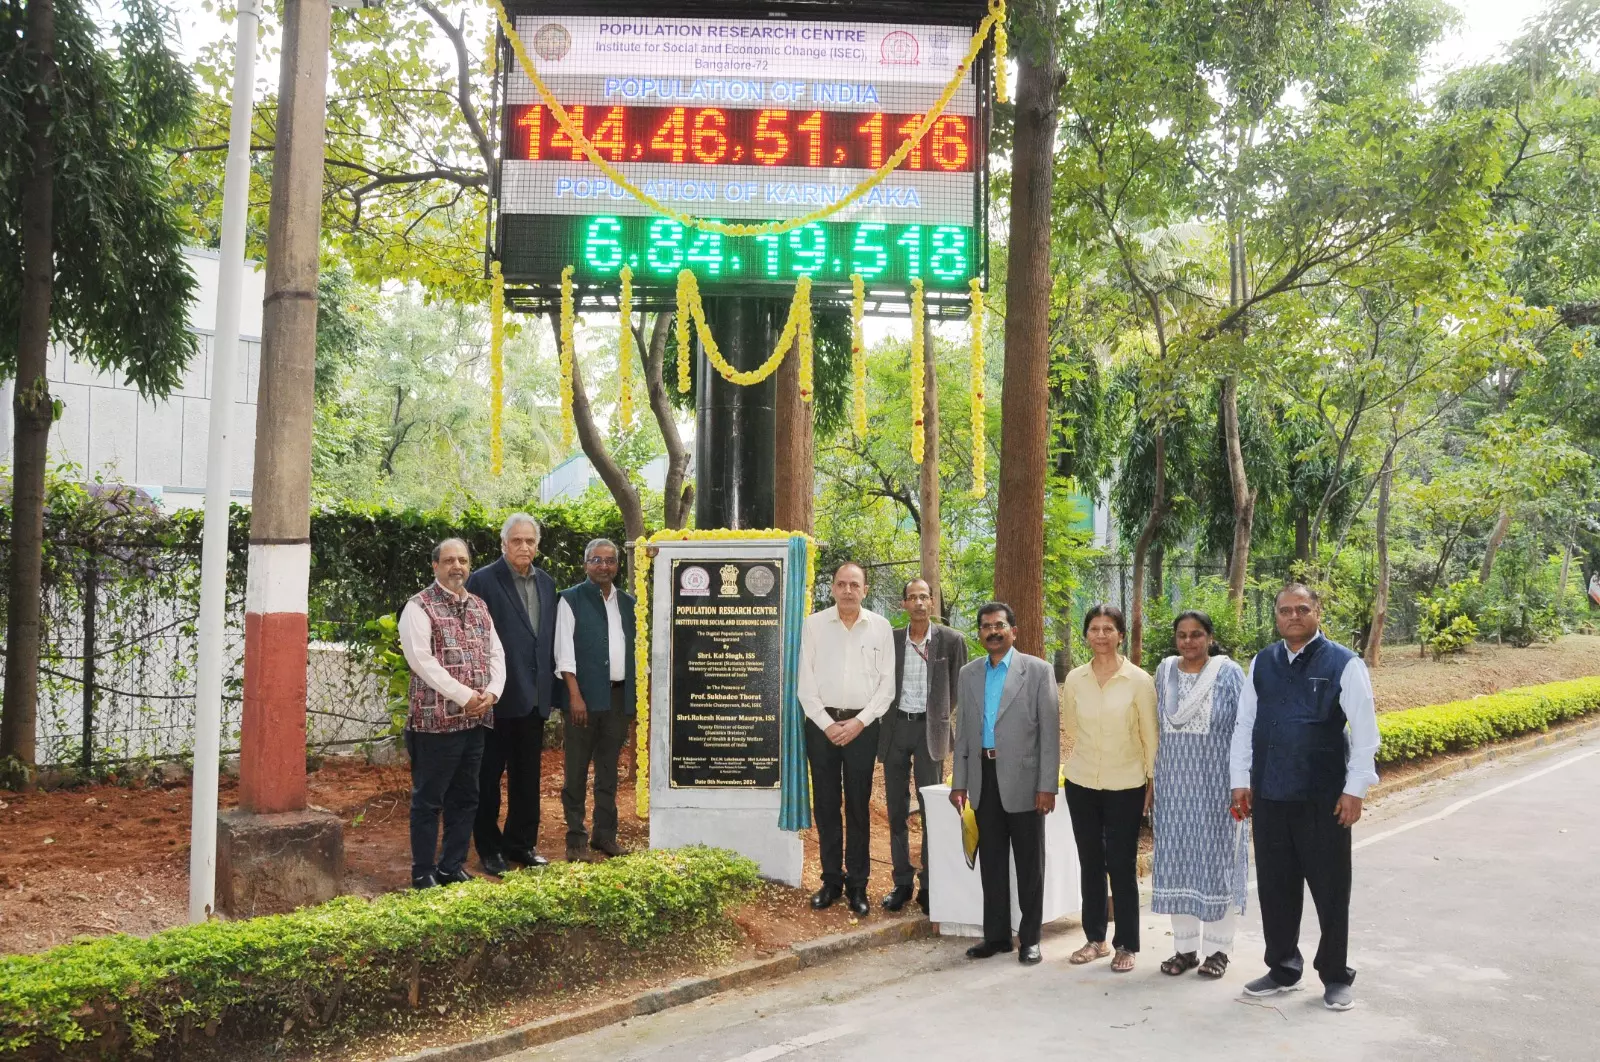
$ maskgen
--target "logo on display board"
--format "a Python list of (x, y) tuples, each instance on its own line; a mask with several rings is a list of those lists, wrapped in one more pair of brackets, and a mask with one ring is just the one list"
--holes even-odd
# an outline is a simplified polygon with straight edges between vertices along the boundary
[(533, 37), (533, 49), (541, 59), (552, 62), (560, 60), (568, 54), (572, 41), (570, 33), (563, 25), (550, 23), (541, 27)]
[(738, 586), (739, 569), (737, 565), (729, 563), (720, 568), (721, 584), (719, 596), (726, 597), (737, 597), (739, 593)]
[(776, 578), (772, 570), (765, 566), (757, 566), (752, 568), (746, 573), (745, 584), (750, 593), (757, 597), (766, 597), (775, 587)]
[(884, 35), (881, 46), (881, 65), (917, 65), (919, 61), (919, 45), (916, 37), (909, 32), (897, 30)]
[(689, 566), (681, 569), (679, 577), (680, 583), (680, 591), (683, 596), (709, 596), (710, 592), (711, 577), (707, 570), (698, 566)]

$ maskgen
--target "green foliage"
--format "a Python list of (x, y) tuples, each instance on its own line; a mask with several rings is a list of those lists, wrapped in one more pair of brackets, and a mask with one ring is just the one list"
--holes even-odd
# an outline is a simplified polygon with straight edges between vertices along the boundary
[[(1259, 625), (1248, 608), (1236, 616), (1229, 602), (1227, 582), (1219, 577), (1206, 577), (1187, 587), (1180, 587), (1181, 606), (1175, 608), (1164, 599), (1153, 600), (1147, 608), (1143, 658), (1151, 665), (1176, 652), (1172, 623), (1177, 613), (1191, 609), (1207, 613), (1212, 618), (1216, 645), (1243, 666), (1258, 652), (1278, 638), (1270, 615)], [(1276, 581), (1251, 588), (1269, 594), (1278, 587)]]
[(1376, 759), (1381, 763), (1396, 763), (1464, 749), (1531, 732), (1546, 730), (1553, 724), (1600, 710), (1600, 676), (1511, 689), (1472, 699), (1379, 714), (1381, 743)]
[[(714, 924), (757, 886), (757, 868), (752, 861), (724, 850), (693, 847), (676, 850), (653, 850), (599, 864), (568, 863), (507, 875), (500, 884), (483, 879), (447, 888), (387, 894), (371, 901), (349, 896), (284, 915), (180, 927), (144, 939), (122, 934), (77, 941), (39, 954), (0, 957), (0, 1053), (44, 1046), (88, 1056), (99, 1042), (145, 1050), (173, 1042), (188, 1029), (219, 1021), (227, 1043), (264, 1031), (273, 1036), (285, 1020), (339, 1008), (359, 1021), (391, 1006), (415, 976), (460, 978), (457, 961), (490, 948), (514, 948), (542, 935), (586, 930), (630, 948)], [(469, 965), (483, 981), (496, 976), (490, 963)]]
[(355, 643), (359, 650), (369, 661), (369, 666), (379, 679), (387, 699), (386, 706), (390, 720), (389, 736), (397, 737), (403, 733), (409, 717), (411, 672), (399, 640), (397, 614), (390, 613), (364, 623)]

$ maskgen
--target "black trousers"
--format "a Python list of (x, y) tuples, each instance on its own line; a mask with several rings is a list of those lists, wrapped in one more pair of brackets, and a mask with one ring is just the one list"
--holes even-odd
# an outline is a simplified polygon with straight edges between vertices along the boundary
[[(879, 741), (879, 722), (872, 723), (847, 746), (834, 746), (823, 731), (808, 719), (805, 726), (807, 757), (811, 776), (814, 822), (818, 833), (822, 882), (827, 885), (865, 888), (869, 874), (869, 806)], [(841, 825), (841, 801), (844, 821)]]
[[(417, 732), (407, 728), (405, 735), (413, 782), (410, 809), (410, 833), (413, 878), (439, 871), (450, 872), (461, 870), (466, 858), (479, 796), (479, 777), (486, 727), (478, 726), (467, 730), (444, 733)], [(438, 849), (441, 813), (443, 820), (443, 846)]]
[(1256, 799), (1253, 806), (1253, 829), (1260, 907), (1270, 976), (1281, 985), (1297, 984), (1305, 967), (1298, 944), (1305, 892), (1308, 886), (1317, 911), (1321, 936), (1313, 964), (1324, 984), (1352, 984), (1356, 972), (1347, 966), (1348, 933), (1352, 872), (1352, 830), (1339, 825), (1334, 815), (1336, 795), (1322, 800), (1289, 802)]
[(591, 763), (594, 771), (594, 805), (592, 839), (599, 842), (614, 842), (617, 837), (617, 812), (618, 764), (621, 750), (636, 719), (635, 711), (626, 705), (623, 688), (615, 685), (611, 691), (610, 710), (588, 709), (586, 726), (573, 726), (569, 715), (565, 719), (564, 742), (564, 776), (562, 800), (567, 830), (566, 843), (568, 848), (581, 848), (589, 843), (591, 834), (585, 827), (586, 801)]
[(974, 810), (979, 832), (979, 855), (983, 896), (984, 940), (1007, 944), (1011, 941), (1010, 863), (1015, 858), (1020, 916), (1017, 938), (1019, 946), (1025, 948), (1040, 943), (1045, 869), (1044, 816), (1032, 808), (1022, 812), (1008, 812), (1003, 808), (998, 785), (995, 761), (982, 758), (980, 797)]
[[(926, 807), (920, 788), (942, 782), (943, 764), (932, 757), (928, 747), (926, 715), (918, 714), (908, 717), (897, 709), (891, 709), (879, 723), (888, 731), (884, 772), (894, 883), (895, 887), (910, 886), (915, 880), (923, 889), (927, 888), (928, 849)], [(911, 803), (908, 791), (913, 789), (923, 828), (919, 869), (913, 869), (910, 859), (908, 823)]]
[(1068, 779), (1064, 788), (1081, 869), (1082, 925), (1088, 942), (1105, 942), (1108, 921), (1106, 881), (1109, 874), (1116, 915), (1113, 947), (1133, 952), (1140, 951), (1140, 926), (1137, 863), (1139, 827), (1143, 814), (1145, 786), (1122, 790), (1102, 790), (1077, 785)]
[[(508, 719), (497, 716), (494, 728), (486, 735), (479, 779), (479, 799), (473, 839), (480, 859), (512, 852), (526, 854), (536, 850), (540, 811), (541, 761), (545, 722), (536, 710), (524, 716)], [(502, 775), (506, 778), (506, 813), (504, 829), (499, 826)]]

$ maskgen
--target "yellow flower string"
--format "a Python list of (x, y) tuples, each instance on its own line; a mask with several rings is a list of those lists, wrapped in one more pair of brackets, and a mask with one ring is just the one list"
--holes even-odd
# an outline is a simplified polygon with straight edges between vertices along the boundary
[[(994, 28), (994, 52), (996, 99), (1001, 104), (1010, 103), (1010, 98), (1006, 65), (1008, 53), (1008, 38), (1004, 24), (1004, 0), (998, 0), (999, 10), (999, 19)], [(992, 14), (996, 9), (995, 4), (992, 0), (990, 9)]]
[(651, 546), (670, 541), (731, 541), (803, 537), (807, 546), (806, 593), (801, 605), (802, 616), (809, 616), (812, 608), (812, 592), (816, 579), (817, 543), (809, 534), (773, 529), (730, 530), (726, 529), (663, 529), (635, 542), (636, 700), (636, 810), (640, 819), (648, 819), (650, 805), (649, 764), (650, 724), (650, 682), (648, 678), (650, 659), (649, 571), (651, 564)]
[(677, 302), (675, 319), (678, 354), (678, 364), (677, 388), (680, 393), (688, 393), (691, 385), (690, 376), (690, 331), (689, 292), (694, 281), (693, 274), (685, 269), (678, 275), (676, 296)]
[(798, 315), (797, 339), (800, 362), (798, 369), (798, 387), (802, 401), (808, 403), (812, 401), (814, 391), (813, 370), (814, 355), (813, 342), (813, 321), (810, 294), (811, 282), (809, 276), (802, 275), (797, 282), (796, 291), (791, 316)]
[(753, 225), (725, 222), (692, 216), (675, 210), (645, 192), (604, 159), (541, 79), (501, 0), (492, 0), (497, 17), (522, 69), (568, 139), (616, 185), (656, 213), (672, 218), (687, 227), (734, 236), (781, 234), (824, 219), (844, 210), (885, 180), (916, 149), (956, 94), (993, 28), (1004, 24), (1006, 0), (990, 0), (989, 14), (983, 19), (954, 75), (930, 109), (914, 125), (905, 141), (873, 174), (832, 203), (802, 217)]
[(912, 413), (911, 457), (918, 466), (923, 463), (925, 448), (925, 389), (924, 294), (923, 283), (920, 277), (913, 280), (910, 309), (912, 329), (910, 376), (910, 397)]
[(787, 320), (771, 355), (757, 369), (737, 370), (724, 357), (717, 346), (706, 319), (697, 280), (691, 270), (680, 271), (678, 282), (678, 323), (680, 347), (679, 372), (679, 391), (688, 391), (686, 360), (688, 345), (685, 338), (691, 321), (709, 361), (723, 378), (736, 385), (749, 386), (761, 383), (775, 372), (792, 346), (798, 348), (802, 360), (800, 381), (803, 400), (810, 401), (811, 281), (805, 274), (799, 277)]
[(575, 432), (573, 407), (574, 329), (573, 266), (569, 265), (562, 270), (560, 281), (561, 287), (559, 354), (560, 368), (561, 432), (561, 447), (564, 452), (571, 448)]
[(864, 439), (867, 433), (866, 383), (868, 378), (862, 326), (864, 311), (865, 290), (863, 277), (857, 272), (851, 276), (853, 294), (850, 323), (853, 384), (853, 426), (856, 437)]
[(969, 283), (971, 298), (971, 350), (970, 367), (972, 467), (973, 483), (971, 493), (974, 498), (983, 498), (986, 494), (986, 461), (985, 438), (986, 427), (985, 378), (985, 361), (983, 331), (984, 313), (983, 291), (979, 279), (975, 277)]
[(620, 280), (619, 310), (620, 326), (618, 380), (619, 392), (618, 419), (620, 432), (627, 432), (632, 429), (634, 413), (633, 376), (634, 338), (632, 327), (632, 270), (624, 264), (619, 274)]
[(504, 284), (502, 268), (499, 260), (490, 263), (491, 279), (490, 318), (491, 399), (490, 422), (491, 471), (494, 476), (502, 475), (504, 459), (503, 428), (504, 402)]

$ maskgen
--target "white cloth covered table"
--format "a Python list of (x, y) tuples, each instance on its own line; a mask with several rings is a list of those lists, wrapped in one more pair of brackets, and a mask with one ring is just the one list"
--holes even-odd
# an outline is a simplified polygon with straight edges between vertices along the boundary
[[(924, 825), (928, 839), (930, 919), (938, 924), (940, 935), (982, 937), (983, 901), (980, 872), (981, 855), (972, 869), (968, 869), (962, 849), (960, 816), (949, 801), (950, 785), (942, 784), (922, 788), (928, 818)], [(1079, 870), (1073, 833), (1063, 794), (1058, 794), (1056, 810), (1045, 818), (1045, 873), (1043, 923), (1048, 924), (1063, 917), (1076, 916), (1080, 910)], [(1014, 857), (1011, 868), (1011, 925), (1014, 932), (1020, 924)]]

